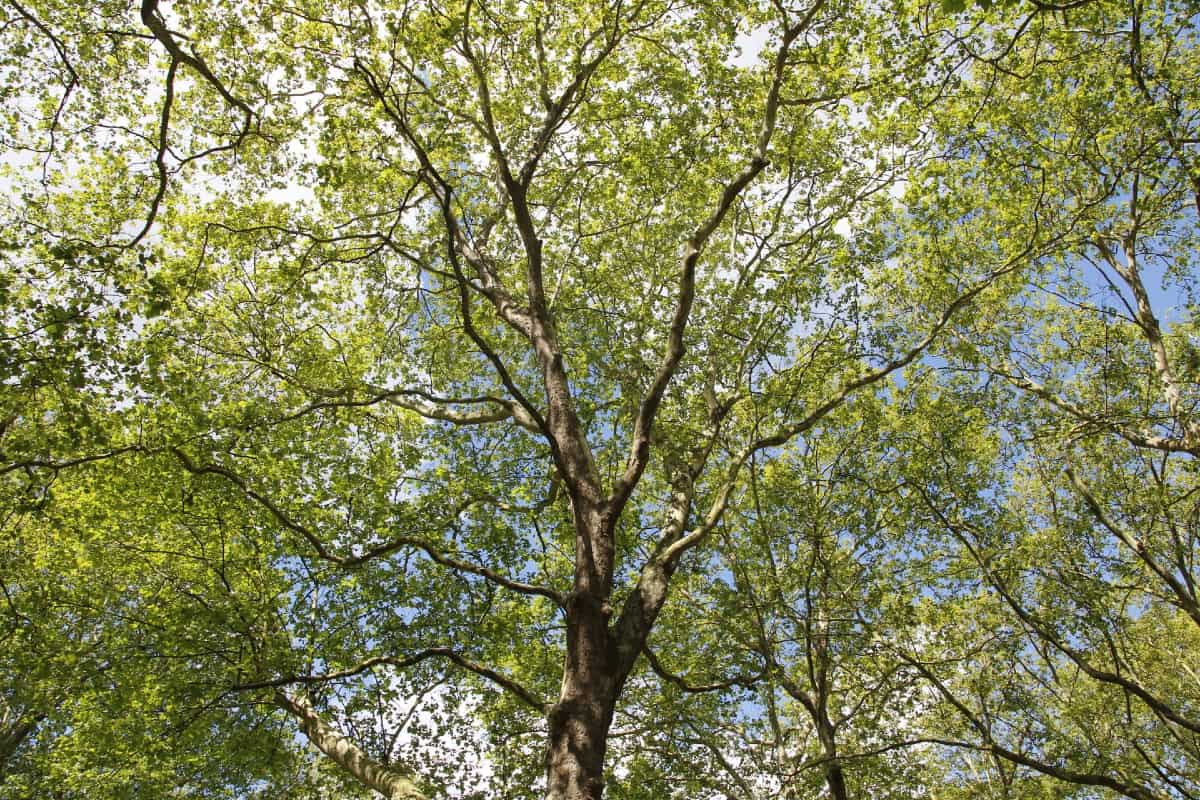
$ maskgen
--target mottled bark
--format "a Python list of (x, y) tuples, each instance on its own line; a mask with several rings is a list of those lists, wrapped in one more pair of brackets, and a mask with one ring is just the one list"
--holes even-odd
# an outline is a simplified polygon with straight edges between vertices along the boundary
[(568, 626), (568, 648), (559, 702), (552, 707), (549, 716), (549, 734), (546, 753), (547, 797), (551, 800), (600, 800), (604, 786), (603, 772), (608, 733), (612, 720), (618, 691), (613, 668), (613, 651), (604, 610), (590, 598), (577, 596), (571, 599)]
[(567, 637), (560, 696), (548, 713), (549, 732), (546, 753), (547, 797), (553, 800), (597, 800), (602, 796), (604, 784), (603, 772), (608, 733), (622, 681), (617, 670), (614, 641), (609, 628), (611, 609), (609, 605), (613, 582), (612, 538), (607, 535), (608, 522), (602, 510), (582, 499), (574, 500), (576, 535), (576, 560), (573, 591), (566, 597), (565, 610)]

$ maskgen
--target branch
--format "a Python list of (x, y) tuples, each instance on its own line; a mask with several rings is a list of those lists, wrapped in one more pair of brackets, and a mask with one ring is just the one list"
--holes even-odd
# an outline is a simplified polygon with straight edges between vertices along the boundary
[(159, 132), (154, 161), (157, 178), (157, 184), (144, 225), (126, 246), (132, 248), (142, 241), (152, 228), (168, 188), (169, 176), (166, 160), (171, 116), (175, 93), (174, 81), (180, 61), (172, 55), (167, 71), (159, 124)]
[(943, 526), (963, 544), (982, 571), (988, 581), (1017, 616), (1035, 635), (1047, 642), (1066, 656), (1086, 674), (1097, 681), (1117, 686), (1140, 700), (1150, 709), (1161, 717), (1195, 733), (1200, 733), (1200, 721), (1186, 717), (1149, 692), (1144, 686), (1125, 676), (1096, 667), (1082, 652), (1068, 644), (1051, 630), (1050, 626), (1039, 619), (1021, 604), (971, 541), (964, 531), (972, 531), (971, 526), (951, 521), (922, 487), (916, 486), (916, 490), (930, 510)]
[[(818, 722), (821, 714), (816, 700), (789, 676), (786, 670), (774, 660), (773, 656), (769, 656), (770, 660), (774, 669), (773, 675), (785, 692), (794, 699), (800, 702), (813, 719), (814, 723)], [(810, 680), (811, 678), (811, 666), (810, 668)], [(811, 654), (808, 659), (811, 660)]]
[(1190, 430), (1182, 436), (1162, 436), (1139, 430), (1107, 420), (1057, 395), (1047, 387), (1024, 376), (1005, 373), (997, 373), (1014, 385), (1046, 401), (1056, 408), (1083, 422), (1089, 423), (1111, 431), (1135, 446), (1172, 453), (1178, 452), (1200, 455), (1200, 441)]
[[(482, 132), (490, 145), (504, 191), (507, 195), (526, 257), (526, 288), (529, 307), (529, 338), (540, 366), (547, 403), (547, 433), (556, 452), (556, 460), (576, 505), (595, 506), (602, 502), (599, 476), (573, 401), (561, 350), (545, 296), (542, 243), (528, 203), (528, 192), (538, 165), (555, 132), (568, 117), (583, 87), (620, 41), (620, 20), (615, 21), (611, 33), (602, 28), (592, 33), (580, 48), (580, 59), (584, 48), (603, 34), (607, 36), (604, 45), (592, 59), (580, 65), (557, 101), (550, 103), (528, 158), (518, 176), (514, 176), (493, 118), (490, 91), (484, 67), (471, 46), (468, 19), (463, 26), (461, 51), (475, 75), (479, 103), (483, 118)], [(610, 571), (606, 558), (600, 558), (599, 573), (606, 574)], [(640, 2), (629, 17), (636, 17), (642, 6)], [(611, 531), (604, 531), (605, 536), (611, 538)], [(599, 542), (592, 547), (606, 548)], [(464, 13), (470, 15), (469, 2)]]
[(354, 567), (405, 546), (413, 547), (422, 551), (437, 563), (457, 571), (473, 574), (484, 578), (500, 586), (521, 594), (539, 596), (549, 599), (560, 608), (564, 607), (565, 599), (562, 594), (546, 587), (510, 579), (489, 568), (448, 555), (427, 542), (416, 538), (402, 536), (367, 551), (360, 556), (341, 559), (339, 563), (346, 567)]
[(639, 573), (637, 583), (626, 599), (613, 630), (619, 660), (618, 673), (627, 677), (645, 646), (649, 634), (665, 601), (670, 580), (678, 563), (678, 558), (665, 553), (671, 543), (677, 540), (687, 528), (695, 490), (695, 482), (705, 468), (717, 442), (722, 423), (732, 407), (732, 402), (716, 406), (710, 414), (706, 444), (694, 450), (690, 463), (678, 469), (672, 477), (672, 493), (667, 505), (665, 522), (656, 548)]
[(236, 486), (247, 496), (259, 504), (274, 516), (278, 522), (307, 541), (321, 559), (334, 563), (343, 563), (344, 559), (329, 552), (322, 541), (311, 530), (294, 520), (270, 499), (253, 489), (246, 480), (236, 473), (222, 466), (211, 464), (200, 465), (195, 463), (179, 447), (171, 447), (170, 451), (176, 456), (188, 472), (197, 475), (210, 474), (222, 477)]
[[(394, 107), (386, 92), (369, 69), (356, 57), (353, 67), (362, 77), (370, 92), (382, 106), (385, 112), (396, 124), (407, 142), (413, 147), (421, 167), (420, 176), (438, 200), (447, 234), (447, 257), (452, 267), (460, 296), (460, 312), (464, 330), (479, 350), (491, 363), (509, 394), (526, 412), (550, 443), (557, 460), (561, 461), (555, 441), (541, 413), (516, 385), (503, 362), (474, 325), (469, 290), (480, 291), (490, 300), (502, 319), (526, 338), (532, 337), (532, 322), (527, 311), (517, 308), (511, 298), (495, 280), (485, 259), (474, 250), (454, 215), (452, 207), (452, 190), (433, 164), (425, 148), (409, 125), (404, 114)], [(485, 281), (483, 287), (470, 281), (463, 272), (459, 259), (460, 251)]]
[(1082, 773), (1042, 761), (1002, 746), (994, 741), (989, 727), (970, 709), (923, 663), (895, 647), (892, 651), (901, 659), (921, 673), (937, 690), (982, 737), (984, 744), (972, 744), (947, 741), (939, 742), (948, 746), (968, 747), (993, 754), (1012, 763), (1028, 767), (1061, 781), (1078, 785), (1106, 787), (1134, 800), (1166, 800), (1142, 785), (1127, 783), (1107, 775), (1092, 773)]
[(753, 686), (765, 676), (766, 672), (765, 668), (755, 676), (738, 676), (722, 681), (706, 684), (697, 685), (688, 683), (686, 679), (667, 670), (648, 646), (643, 646), (643, 652), (651, 668), (658, 676), (687, 693), (704, 693), (723, 690), (736, 686), (749, 688)]
[(250, 122), (254, 115), (248, 104), (233, 95), (212, 72), (202, 58), (192, 53), (185, 52), (176, 40), (174, 35), (166, 26), (158, 10), (158, 0), (142, 0), (140, 10), (141, 19), (143, 23), (163, 46), (174, 60), (185, 64), (195, 71), (218, 92), (223, 99), (243, 113), (245, 118), (243, 129), (238, 138), (239, 143), (248, 132)]
[(762, 124), (755, 151), (749, 162), (724, 188), (716, 207), (706, 220), (695, 230), (683, 248), (680, 278), (676, 306), (668, 332), (666, 350), (650, 387), (640, 404), (634, 424), (625, 470), (615, 484), (609, 504), (615, 516), (619, 515), (640, 479), (649, 461), (652, 428), (665, 392), (685, 353), (684, 335), (695, 298), (696, 265), (708, 241), (741, 193), (768, 164), (767, 151), (775, 129), (782, 85), (786, 74), (787, 56), (793, 42), (811, 22), (825, 0), (817, 0), (801, 22), (785, 30), (774, 61), (773, 77), (764, 108)]
[(410, 769), (393, 765), (385, 765), (370, 756), (351, 740), (333, 728), (317, 714), (310, 703), (302, 697), (291, 698), (281, 690), (274, 694), (274, 703), (299, 720), (302, 731), (312, 744), (362, 784), (391, 800), (430, 800), (419, 788)]
[(144, 452), (144, 448), (140, 445), (131, 445), (107, 452), (58, 461), (43, 459), (32, 459), (10, 463), (0, 468), (0, 475), (23, 469), (48, 469), (56, 472), (60, 470), (84, 464), (112, 458), (130, 452)]
[(231, 687), (231, 691), (247, 691), (271, 688), (277, 689), (293, 685), (314, 685), (342, 680), (362, 674), (381, 666), (388, 666), (397, 669), (404, 669), (431, 659), (440, 658), (448, 660), (460, 667), (486, 679), (519, 698), (523, 702), (539, 712), (544, 712), (551, 706), (513, 679), (465, 657), (453, 649), (446, 647), (434, 647), (422, 650), (408, 657), (380, 656), (367, 659), (353, 667), (334, 672), (317, 674), (291, 675), (276, 678), (241, 683)]
[(1088, 509), (1098, 522), (1131, 550), (1162, 580), (1169, 586), (1176, 597), (1179, 606), (1200, 626), (1200, 608), (1195, 597), (1180, 582), (1177, 577), (1159, 563), (1149, 551), (1143, 541), (1123, 529), (1106, 514), (1095, 497), (1071, 467), (1067, 466), (1065, 471), (1073, 486), (1084, 500)]
[(6, 774), (5, 768), (22, 744), (34, 734), (38, 726), (45, 718), (45, 714), (37, 714), (31, 717), (22, 717), (5, 704), (3, 717), (0, 721), (0, 775)]
[(998, 278), (1012, 271), (1033, 251), (1032, 241), (1024, 250), (949, 304), (927, 335), (904, 353), (881, 366), (843, 384), (837, 392), (802, 419), (752, 442), (732, 460), (725, 478), (700, 525), (686, 535), (681, 535), (669, 542), (665, 536), (652, 560), (662, 564), (673, 563), (687, 550), (699, 544), (717, 525), (728, 505), (742, 468), (754, 454), (764, 449), (783, 445), (796, 436), (812, 428), (859, 390), (879, 382), (894, 372), (910, 364), (925, 351), (958, 312), (967, 305)]
[[(518, 425), (534, 432), (540, 432), (535, 422), (521, 406), (513, 401), (491, 396), (469, 397), (443, 397), (418, 389), (399, 389), (389, 390), (376, 387), (369, 387), (375, 394), (362, 399), (333, 399), (317, 401), (278, 419), (277, 422), (286, 422), (322, 409), (330, 408), (371, 406), (383, 402), (414, 412), (424, 417), (466, 426), (486, 424), (510, 419)], [(454, 405), (486, 405), (496, 406), (491, 410), (460, 411), (447, 407)], [(335, 398), (338, 391), (318, 392)]]
[(1172, 154), (1180, 163), (1192, 189), (1193, 202), (1198, 214), (1200, 214), (1200, 171), (1192, 160), (1186, 146), (1197, 141), (1179, 137), (1166, 114), (1160, 107), (1145, 79), (1148, 72), (1144, 64), (1142, 42), (1142, 16), (1140, 3), (1132, 3), (1133, 11), (1130, 28), (1130, 51), (1129, 66), (1134, 81), (1152, 111), (1150, 116), (1162, 130)]
[[(160, 115), (158, 141), (156, 146), (155, 161), (157, 176), (157, 186), (143, 227), (126, 246), (133, 247), (147, 235), (153, 225), (166, 192), (168, 183), (168, 173), (165, 161), (168, 148), (168, 137), (170, 117), (174, 98), (174, 82), (178, 66), (183, 63), (199, 74), (203, 80), (213, 87), (224, 100), (243, 114), (243, 121), (232, 143), (205, 151), (209, 153), (237, 148), (249, 133), (254, 113), (248, 104), (231, 93), (227, 87), (214, 75), (204, 60), (194, 52), (185, 52), (164, 22), (158, 9), (159, 0), (141, 0), (140, 17), (145, 26), (166, 50), (170, 57), (166, 80), (165, 94)], [(191, 156), (187, 160), (200, 156)]]
[(802, 419), (754, 442), (747, 451), (755, 452), (770, 447), (779, 446), (811, 428), (831, 412), (840, 406), (856, 391), (879, 382), (894, 372), (910, 364), (927, 349), (956, 314), (997, 278), (1013, 269), (1016, 262), (1015, 258), (1010, 264), (994, 272), (967, 292), (956, 298), (946, 309), (927, 335), (905, 352), (881, 366), (847, 382), (832, 396)]
[[(530, 156), (522, 168), (519, 177), (519, 182), (523, 187), (528, 187), (555, 131), (567, 120), (572, 103), (603, 62), (621, 41), (619, 17), (614, 23), (613, 30), (603, 48), (589, 61), (581, 65), (571, 81), (564, 89), (557, 100), (549, 104), (543, 123), (536, 137)], [(629, 16), (629, 22), (637, 17), (645, 3), (639, 1)], [(582, 58), (582, 50), (602, 32), (604, 28), (591, 34), (581, 47), (580, 56)], [(540, 31), (537, 37), (540, 45)], [(548, 93), (544, 101), (549, 99)]]
[[(1159, 380), (1163, 397), (1174, 419), (1178, 421), (1184, 432), (1184, 441), (1193, 444), (1200, 439), (1200, 426), (1188, 420), (1182, 406), (1182, 395), (1177, 377), (1172, 369), (1162, 334), (1160, 322), (1154, 312), (1141, 277), (1135, 250), (1136, 216), (1134, 228), (1121, 240), (1126, 263), (1122, 265), (1107, 241), (1100, 239), (1093, 242), (1106, 262), (1115, 270), (1133, 293), (1137, 305), (1136, 322), (1153, 355), (1155, 373)], [(1130, 204), (1136, 204), (1136, 182)]]
[(72, 93), (80, 84), (79, 76), (70, 60), (66, 47), (62, 40), (34, 15), (15, 0), (8, 0), (9, 4), (25, 19), (49, 39), (69, 77), (64, 87), (64, 91), (58, 103), (48, 130), (50, 138), (49, 151), (43, 164), (43, 175), (47, 166), (50, 155), (56, 148), (56, 136), (59, 124), (63, 113)]
[[(549, 588), (510, 579), (487, 567), (462, 560), (445, 553), (430, 543), (415, 537), (400, 536), (369, 549), (357, 556), (341, 556), (331, 552), (314, 532), (294, 519), (269, 498), (252, 488), (244, 478), (223, 466), (211, 464), (201, 465), (194, 462), (179, 448), (172, 447), (171, 451), (181, 462), (186, 470), (194, 475), (209, 474), (223, 477), (264, 508), (284, 527), (301, 536), (312, 548), (320, 559), (344, 568), (358, 567), (372, 560), (389, 554), (404, 546), (416, 548), (424, 552), (437, 563), (455, 570), (477, 575), (503, 587), (522, 594), (544, 596), (562, 607), (563, 599), (559, 593)], [(474, 503), (473, 498), (466, 505)]]
[[(404, 139), (413, 149), (421, 168), (418, 177), (430, 189), (440, 206), (449, 241), (449, 259), (454, 269), (457, 281), (484, 295), (493, 305), (502, 319), (525, 338), (531, 337), (531, 322), (528, 310), (519, 307), (497, 279), (493, 266), (485, 256), (476, 249), (454, 215), (452, 207), (453, 189), (433, 164), (426, 148), (409, 124), (406, 116), (389, 97), (387, 90), (361, 60), (355, 59), (353, 69), (362, 77), (369, 92), (380, 104), (386, 114), (396, 125)], [(483, 283), (477, 283), (467, 280), (458, 264), (459, 253), (470, 264)]]

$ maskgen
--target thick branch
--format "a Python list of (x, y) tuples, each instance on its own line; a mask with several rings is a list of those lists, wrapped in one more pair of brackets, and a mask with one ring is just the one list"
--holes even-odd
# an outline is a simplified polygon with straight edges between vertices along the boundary
[[(567, 118), (582, 89), (620, 40), (618, 20), (611, 32), (604, 30), (593, 33), (583, 47), (602, 34), (606, 36), (604, 46), (591, 60), (581, 64), (557, 100), (550, 103), (528, 158), (518, 176), (514, 175), (493, 117), (490, 90), (484, 65), (471, 46), (468, 24), (464, 24), (460, 47), (476, 79), (478, 99), (483, 119), (482, 131), (490, 146), (504, 191), (508, 197), (526, 257), (526, 278), (530, 325), (528, 333), (541, 369), (547, 404), (547, 425), (563, 476), (578, 511), (598, 506), (601, 501), (600, 479), (595, 466), (593, 454), (584, 434), (571, 393), (565, 364), (545, 295), (542, 245), (528, 202), (528, 192), (538, 165), (555, 132)], [(592, 549), (604, 549), (598, 541)], [(608, 568), (601, 564), (599, 572), (607, 572)], [(640, 7), (639, 3), (632, 12), (635, 17)]]
[[(200, 155), (237, 148), (249, 133), (254, 113), (248, 104), (234, 95), (212, 72), (204, 60), (194, 52), (185, 51), (163, 21), (158, 9), (159, 0), (141, 0), (140, 15), (142, 22), (169, 54), (170, 58), (165, 84), (164, 97), (160, 113), (158, 137), (154, 162), (157, 176), (157, 185), (143, 226), (126, 247), (134, 247), (148, 234), (155, 221), (168, 186), (168, 173), (166, 162), (169, 129), (175, 89), (174, 83), (179, 64), (189, 66), (230, 105), (239, 110), (244, 118), (232, 144), (211, 149)], [(197, 155), (185, 160), (201, 157)]]
[[(1124, 264), (1118, 259), (1107, 241), (1099, 239), (1095, 243), (1102, 257), (1120, 276), (1132, 292), (1136, 303), (1136, 322), (1153, 355), (1155, 373), (1159, 380), (1162, 395), (1175, 420), (1182, 426), (1185, 442), (1193, 444), (1200, 440), (1200, 426), (1190, 421), (1182, 406), (1182, 395), (1178, 379), (1173, 370), (1162, 335), (1160, 322), (1154, 312), (1141, 276), (1135, 249), (1136, 225), (1122, 241), (1125, 260)], [(1131, 203), (1137, 204), (1136, 183)]]
[(158, 0), (142, 0), (140, 8), (141, 20), (146, 27), (163, 46), (174, 60), (186, 64), (199, 74), (228, 103), (242, 112), (245, 120), (239, 140), (248, 132), (250, 121), (253, 117), (253, 112), (247, 103), (236, 97), (212, 72), (203, 59), (196, 55), (183, 50), (173, 34), (166, 26), (158, 10)]
[(386, 765), (371, 757), (350, 739), (333, 728), (319, 716), (308, 701), (302, 697), (293, 698), (278, 690), (274, 697), (276, 704), (298, 720), (302, 731), (314, 746), (362, 784), (391, 800), (429, 800), (428, 796), (419, 789), (409, 770), (392, 765)]
[(732, 407), (731, 402), (714, 408), (709, 420), (706, 445), (694, 451), (690, 463), (678, 469), (673, 476), (671, 496), (667, 504), (666, 517), (655, 551), (643, 566), (636, 585), (627, 598), (614, 627), (619, 662), (618, 673), (627, 677), (644, 648), (650, 632), (666, 599), (669, 583), (678, 563), (678, 558), (665, 553), (671, 544), (679, 539), (687, 528), (695, 491), (695, 482), (705, 468), (719, 437), (719, 433), (725, 417)]
[(5, 775), (5, 768), (21, 746), (36, 730), (38, 725), (45, 719), (44, 715), (34, 715), (30, 717), (23, 717), (18, 714), (5, 703), (3, 709), (4, 713), (0, 720), (0, 776)]

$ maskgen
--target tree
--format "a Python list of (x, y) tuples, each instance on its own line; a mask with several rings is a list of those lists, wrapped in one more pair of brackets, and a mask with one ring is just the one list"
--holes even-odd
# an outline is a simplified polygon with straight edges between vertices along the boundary
[[(26, 680), (6, 698), (6, 794), (125, 796), (373, 791), (392, 798), (485, 793), (545, 797), (748, 796), (818, 774), (832, 797), (909, 784), (889, 753), (920, 753), (929, 783), (962, 781), (955, 754), (973, 751), (1059, 781), (1143, 796), (1188, 796), (1190, 688), (1122, 677), (1143, 660), (1125, 656), (1115, 674), (1063, 627), (1072, 604), (1120, 615), (1122, 631), (1176, 626), (1154, 589), (1123, 611), (1114, 594), (1063, 581), (1063, 602), (1022, 583), (1037, 554), (1010, 541), (1050, 537), (1065, 554), (1090, 553), (1019, 484), (997, 473), (1045, 457), (1035, 444), (1063, 414), (1135, 447), (1191, 454), (1177, 332), (1147, 318), (1131, 253), (1155, 235), (1173, 240), (1183, 283), (1192, 268), (1181, 192), (1195, 187), (1193, 70), (1188, 11), (1131, 6), (1132, 27), (1119, 3), (953, 10), (905, 2), (514, 4), (140, 4), (7, 3), (5, 37), (7, 179), (3, 460), (6, 641), (21, 643), (3, 669)], [(1063, 756), (1044, 740), (1013, 744), (938, 657), (956, 647), (988, 677), (1005, 659), (1041, 663), (1004, 696), (1014, 714), (1079, 714), (1105, 695), (1039, 693), (1065, 661), (1148, 705), (1125, 716), (1157, 777), (1130, 777), (1118, 740)], [(1029, 308), (1038, 286), (1097, 251), (1133, 295), (1139, 340), (1122, 339), (1098, 354), (1047, 352), (1054, 382), (1025, 357), (1024, 337), (1095, 335), (1088, 308)], [(1137, 459), (1071, 471), (1075, 504), (1120, 541), (1142, 499), (1116, 497)], [(1142, 400), (1112, 354), (1150, 348), (1162, 399)], [(1129, 547), (1186, 608), (1194, 539), (1176, 544), (1183, 575), (1165, 579), (1159, 555)], [(1008, 640), (975, 642), (963, 615), (984, 609), (1017, 625)], [(1148, 240), (1110, 232), (1106, 214), (1150, 202)], [(1096, 367), (1130, 396), (1073, 397)], [(808, 761), (789, 748), (806, 724), (820, 745)], [(771, 744), (740, 736), (751, 714), (765, 716)], [(464, 750), (478, 748), (476, 786), (463, 785)], [(1191, 485), (1159, 479), (1159, 495), (1190, 496)], [(1103, 78), (1115, 63), (1129, 67), (1121, 93)], [(1142, 427), (1166, 402), (1166, 433)], [(974, 511), (1001, 497), (1010, 513)], [(1155, 123), (1138, 139), (1135, 110)]]
[[(1191, 365), (1197, 187), (1194, 145), (1195, 22), (1182, 7), (1125, 6), (1116, 36), (1101, 35), (1100, 6), (1071, 10), (1072, 29), (1050, 32), (1040, 47), (1080, 76), (1069, 95), (1049, 81), (1036, 89), (1042, 111), (1000, 123), (991, 151), (1035, 159), (1080, 216), (1057, 263), (1048, 263), (1022, 316), (986, 335), (979, 327), (963, 331), (958, 368), (988, 377), (973, 388), (997, 431), (981, 484), (954, 479), (922, 491), (928, 524), (950, 534), (989, 592), (1008, 650), (988, 690), (971, 699), (938, 686), (990, 749), (1042, 772), (1136, 797), (1187, 797), (1196, 791), (1195, 693), (1174, 679), (1195, 645), (1195, 543), (1190, 499), (1195, 491), (1191, 437), (1195, 385)], [(1015, 75), (1035, 65), (1018, 61), (1004, 65)]]

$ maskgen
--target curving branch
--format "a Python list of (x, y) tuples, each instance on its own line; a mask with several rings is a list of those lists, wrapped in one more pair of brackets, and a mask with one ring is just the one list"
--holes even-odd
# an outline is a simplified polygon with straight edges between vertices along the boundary
[(297, 674), (256, 681), (242, 682), (231, 687), (231, 691), (249, 691), (265, 689), (279, 689), (287, 686), (320, 684), (340, 681), (366, 673), (382, 666), (387, 666), (397, 670), (407, 668), (432, 659), (446, 659), (461, 668), (484, 678), (510, 693), (539, 712), (546, 712), (550, 705), (512, 678), (466, 657), (449, 647), (430, 647), (406, 657), (380, 656), (369, 658), (352, 667), (334, 672), (314, 674)]
[(197, 55), (183, 50), (173, 33), (167, 27), (158, 9), (159, 0), (142, 0), (140, 7), (140, 18), (146, 27), (166, 50), (173, 60), (187, 65), (200, 75), (228, 103), (244, 114), (244, 124), (238, 139), (239, 143), (248, 133), (254, 113), (246, 102), (238, 98), (216, 77), (203, 59)]
[(917, 493), (942, 526), (963, 544), (990, 584), (1026, 627), (1035, 635), (1059, 651), (1093, 680), (1118, 687), (1127, 694), (1138, 699), (1149, 709), (1162, 718), (1194, 733), (1200, 733), (1200, 719), (1188, 717), (1166, 703), (1140, 683), (1130, 677), (1098, 667), (1081, 651), (1056, 634), (1051, 626), (1028, 609), (1011, 591), (967, 534), (978, 535), (971, 525), (951, 520), (923, 487), (915, 486)]
[(365, 552), (360, 556), (340, 559), (339, 563), (345, 567), (355, 567), (406, 546), (419, 549), (437, 563), (456, 571), (477, 575), (499, 586), (521, 594), (544, 597), (551, 600), (560, 608), (564, 607), (565, 599), (562, 594), (549, 588), (512, 579), (484, 566), (463, 560), (445, 553), (424, 540), (401, 536)]
[(1200, 439), (1190, 431), (1181, 436), (1163, 436), (1121, 424), (1094, 413), (1060, 396), (1044, 385), (1024, 376), (1005, 372), (996, 372), (1015, 386), (1047, 402), (1056, 408), (1080, 421), (1112, 432), (1136, 447), (1159, 450), (1170, 453), (1186, 453), (1200, 456)]
[[(452, 267), (459, 294), (460, 315), (464, 330), (477, 348), (492, 365), (509, 395), (522, 407), (541, 433), (547, 438), (560, 468), (564, 467), (560, 452), (543, 415), (516, 384), (503, 361), (475, 326), (470, 297), (472, 291), (479, 292), (489, 299), (502, 319), (525, 337), (532, 336), (532, 323), (528, 311), (519, 307), (499, 284), (486, 258), (476, 251), (455, 217), (452, 207), (452, 189), (433, 164), (425, 147), (410, 126), (404, 113), (395, 106), (384, 87), (362, 61), (356, 58), (352, 68), (363, 80), (369, 92), (378, 102), (416, 154), (421, 167), (419, 174), (438, 202), (447, 234), (447, 257)], [(472, 281), (466, 277), (460, 262), (460, 254), (473, 266), (483, 283)]]
[(0, 466), (0, 476), (18, 470), (47, 469), (54, 472), (80, 465), (108, 459), (132, 452), (145, 452), (145, 448), (140, 445), (131, 445), (103, 453), (95, 454), (57, 461), (46, 459), (30, 459), (14, 462)]
[[(343, 556), (332, 552), (315, 532), (292, 517), (270, 498), (253, 488), (246, 479), (228, 468), (214, 464), (198, 464), (179, 448), (173, 447), (169, 450), (179, 459), (186, 471), (198, 475), (216, 475), (231, 483), (245, 495), (268, 511), (282, 526), (303, 538), (321, 560), (346, 568), (358, 567), (407, 546), (421, 550), (437, 563), (454, 570), (476, 575), (502, 587), (518, 593), (545, 597), (561, 607), (564, 601), (561, 594), (549, 588), (511, 579), (490, 568), (470, 562), (446, 553), (431, 543), (415, 537), (399, 535), (356, 556)], [(475, 503), (478, 499), (471, 499), (455, 513), (460, 513), (465, 507)]]
[(216, 76), (198, 54), (184, 50), (173, 33), (166, 25), (158, 8), (159, 0), (142, 0), (140, 7), (140, 18), (143, 24), (168, 53), (169, 61), (165, 84), (165, 94), (160, 112), (158, 138), (155, 147), (156, 188), (144, 224), (125, 247), (134, 247), (148, 235), (157, 217), (169, 183), (169, 173), (166, 162), (169, 145), (168, 139), (175, 92), (175, 80), (178, 68), (181, 64), (191, 68), (231, 106), (242, 113), (242, 122), (232, 142), (189, 157), (185, 161), (222, 151), (236, 149), (250, 133), (255, 114), (247, 103), (234, 95)]
[(171, 115), (175, 96), (175, 79), (180, 61), (172, 56), (168, 68), (165, 81), (164, 96), (160, 113), (159, 130), (154, 161), (157, 179), (156, 187), (145, 222), (139, 232), (128, 242), (127, 247), (133, 248), (144, 239), (151, 229), (157, 217), (169, 184), (169, 174), (166, 162)]
[(643, 645), (643, 652), (653, 672), (661, 678), (686, 693), (705, 693), (724, 690), (736, 686), (744, 688), (749, 688), (755, 685), (764, 678), (767, 672), (766, 668), (754, 675), (740, 675), (725, 680), (704, 684), (693, 684), (688, 682), (686, 678), (670, 671), (661, 662), (648, 645)]
[[(286, 422), (324, 409), (350, 407), (368, 407), (384, 402), (413, 412), (423, 417), (465, 426), (480, 425), (510, 420), (521, 427), (534, 432), (540, 432), (535, 421), (524, 408), (514, 401), (492, 396), (464, 397), (444, 397), (419, 389), (385, 389), (371, 386), (372, 395), (361, 399), (337, 399), (338, 392), (316, 392), (332, 398), (313, 402), (280, 418), (275, 422)], [(458, 410), (455, 405), (468, 406), (493, 406), (489, 409)]]
[(932, 740), (948, 746), (974, 749), (994, 755), (1011, 763), (1027, 767), (1061, 781), (1078, 785), (1108, 788), (1132, 800), (1167, 800), (1143, 785), (1126, 781), (1110, 775), (1077, 771), (1041, 760), (1006, 747), (995, 741), (989, 724), (965, 704), (925, 663), (897, 648), (891, 648), (895, 655), (918, 671), (981, 737), (982, 744)]
[(178, 447), (171, 447), (170, 451), (181, 463), (186, 471), (195, 475), (215, 475), (225, 479), (237, 487), (244, 494), (267, 510), (282, 526), (304, 538), (322, 560), (340, 564), (344, 559), (331, 553), (315, 533), (292, 518), (270, 499), (253, 488), (246, 480), (236, 473), (222, 466), (213, 464), (198, 464)]
[(68, 78), (52, 118), (48, 133), (50, 137), (49, 151), (43, 164), (43, 178), (48, 164), (50, 155), (56, 148), (56, 138), (62, 115), (71, 96), (80, 83), (79, 76), (70, 59), (66, 45), (50, 28), (16, 0), (7, 0), (8, 4), (23, 18), (32, 25), (48, 39), (67, 73)]

